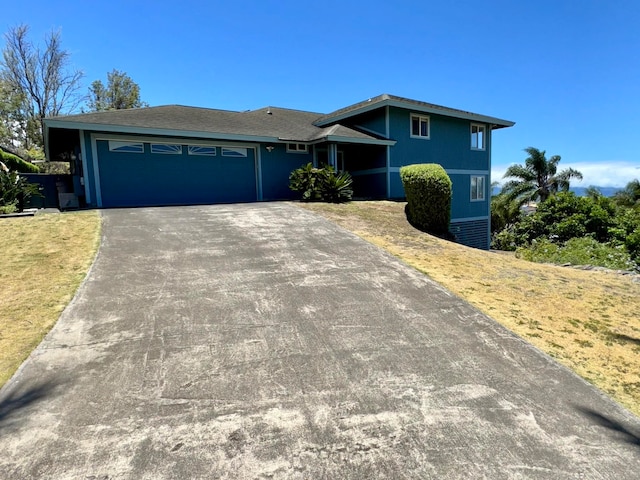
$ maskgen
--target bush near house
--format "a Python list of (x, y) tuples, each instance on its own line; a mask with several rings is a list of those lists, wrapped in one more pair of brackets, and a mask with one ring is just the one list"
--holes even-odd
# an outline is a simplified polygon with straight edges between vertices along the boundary
[(325, 166), (321, 168), (317, 168), (313, 167), (312, 162), (291, 172), (289, 179), (289, 188), (294, 191), (300, 192), (302, 201), (322, 201), (336, 203), (350, 201), (353, 195), (352, 182), (352, 178), (348, 172), (336, 172), (331, 166)]
[(6, 165), (10, 170), (20, 173), (39, 173), (40, 171), (39, 167), (22, 159), (16, 155), (4, 151), (0, 149), (0, 161)]
[(4, 163), (0, 163), (0, 214), (5, 214), (22, 211), (25, 203), (31, 196), (41, 196), (37, 185), (28, 182), (25, 177), (20, 177), (18, 172), (9, 170)]
[(417, 228), (427, 232), (441, 235), (448, 233), (451, 211), (452, 183), (448, 175), (442, 166), (438, 164), (414, 164), (401, 167), (400, 174), (407, 201), (406, 211), (408, 220)]

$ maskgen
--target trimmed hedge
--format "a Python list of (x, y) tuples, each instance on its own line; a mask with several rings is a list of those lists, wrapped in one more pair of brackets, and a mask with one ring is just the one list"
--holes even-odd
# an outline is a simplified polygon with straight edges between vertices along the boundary
[(28, 162), (13, 154), (4, 151), (0, 149), (0, 159), (11, 171), (15, 171), (19, 173), (39, 173), (40, 171), (38, 166)]
[(447, 234), (449, 227), (451, 212), (452, 183), (448, 175), (442, 166), (438, 164), (414, 164), (400, 168), (400, 174), (407, 201), (407, 207), (406, 211), (408, 219), (415, 227), (430, 233), (441, 234)]

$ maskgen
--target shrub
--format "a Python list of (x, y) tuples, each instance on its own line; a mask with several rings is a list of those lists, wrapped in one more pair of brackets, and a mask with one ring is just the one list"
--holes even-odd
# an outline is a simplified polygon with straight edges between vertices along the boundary
[(37, 185), (29, 183), (24, 177), (20, 177), (17, 172), (11, 171), (6, 171), (0, 168), (0, 205), (9, 209), (13, 208), (22, 211), (25, 201), (33, 195), (41, 196)]
[(332, 167), (328, 166), (321, 168), (315, 168), (310, 162), (308, 164), (291, 172), (289, 179), (289, 186), (291, 190), (301, 193), (301, 197), (302, 201), (322, 201), (338, 203), (338, 202), (351, 201), (353, 193), (352, 185), (353, 181), (349, 173), (345, 172), (336, 173)]
[(637, 267), (623, 245), (614, 246), (614, 245), (601, 243), (591, 237), (569, 239), (563, 246), (544, 238), (536, 240), (528, 247), (518, 248), (516, 255), (521, 258), (540, 263), (547, 263), (581, 265), (592, 265), (615, 269), (631, 270)]
[(38, 166), (28, 162), (13, 154), (0, 150), (0, 160), (11, 170), (15, 171), (19, 173), (39, 173), (40, 170)]
[(415, 164), (401, 167), (400, 174), (407, 201), (407, 218), (417, 228), (431, 233), (442, 234), (448, 232), (451, 212), (452, 182), (443, 167), (437, 164)]

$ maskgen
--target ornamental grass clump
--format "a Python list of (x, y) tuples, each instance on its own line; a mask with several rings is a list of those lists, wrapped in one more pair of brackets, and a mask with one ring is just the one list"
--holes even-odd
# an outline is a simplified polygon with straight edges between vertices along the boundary
[(438, 164), (414, 164), (401, 167), (400, 174), (407, 201), (406, 214), (410, 223), (420, 230), (439, 235), (448, 234), (451, 211), (452, 183), (448, 175), (442, 166)]

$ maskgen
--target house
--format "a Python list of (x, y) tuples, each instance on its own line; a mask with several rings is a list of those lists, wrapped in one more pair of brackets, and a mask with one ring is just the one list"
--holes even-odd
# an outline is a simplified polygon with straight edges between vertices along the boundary
[(398, 171), (401, 166), (416, 163), (440, 163), (453, 181), (451, 230), (463, 244), (485, 249), (489, 247), (491, 136), (493, 130), (513, 126), (514, 122), (400, 97), (384, 94), (327, 114), (271, 107), (241, 112), (172, 105), (79, 114), (45, 119), (45, 140), (48, 158), (71, 158), (74, 177), (74, 190), (82, 205), (94, 207), (119, 207), (247, 202), (293, 198), (287, 183), (291, 171), (306, 163), (325, 164), (350, 172), (354, 179), (354, 192), (357, 197), (400, 199), (405, 196)]

